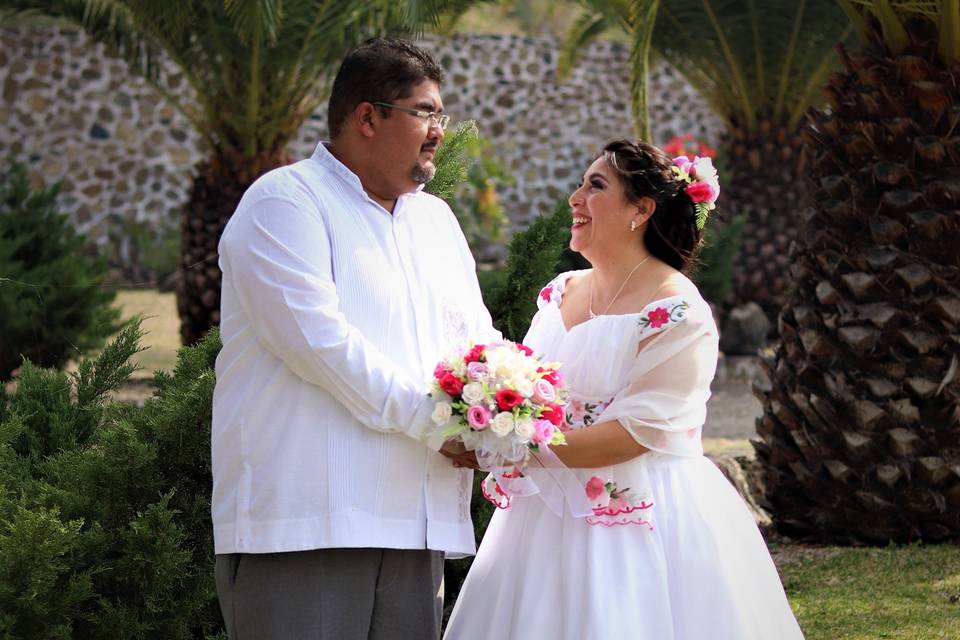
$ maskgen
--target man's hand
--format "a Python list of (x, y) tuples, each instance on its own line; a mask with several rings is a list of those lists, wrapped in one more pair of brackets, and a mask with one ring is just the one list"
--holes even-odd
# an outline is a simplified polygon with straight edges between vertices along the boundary
[(467, 450), (459, 440), (447, 440), (439, 451), (443, 455), (449, 459), (454, 467), (463, 468), (478, 469), (479, 465), (474, 452)]

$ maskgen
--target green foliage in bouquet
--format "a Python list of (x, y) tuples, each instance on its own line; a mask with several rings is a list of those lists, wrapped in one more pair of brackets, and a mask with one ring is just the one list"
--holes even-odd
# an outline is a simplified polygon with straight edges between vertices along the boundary
[(540, 216), (526, 229), (515, 234), (510, 244), (507, 262), (503, 269), (478, 273), (484, 300), (493, 318), (494, 326), (502, 332), (505, 338), (516, 341), (522, 340), (537, 309), (537, 294), (559, 272), (558, 265), (570, 239), (570, 213), (568, 203), (559, 200), (551, 216)]
[(0, 380), (7, 380), (25, 357), (42, 367), (59, 367), (81, 351), (97, 348), (118, 329), (118, 311), (110, 306), (116, 293), (101, 286), (107, 274), (107, 265), (102, 259), (84, 254), (85, 238), (76, 232), (69, 219), (58, 211), (56, 204), (59, 185), (33, 190), (24, 166), (13, 163), (0, 181)]
[(181, 349), (174, 374), (156, 374), (157, 393), (141, 407), (110, 400), (110, 394), (126, 381), (134, 369), (128, 359), (139, 350), (139, 322), (127, 326), (94, 360), (84, 360), (73, 375), (25, 363), (15, 390), (0, 397), (0, 638), (176, 639), (208, 637), (221, 631), (212, 575), (212, 537), (209, 519), (210, 472), (209, 449), (214, 359), (220, 345), (216, 330), (196, 346)]
[(717, 305), (723, 305), (732, 291), (734, 260), (739, 250), (746, 216), (740, 215), (723, 224), (717, 224), (713, 220), (704, 227), (704, 244), (698, 256), (698, 264), (693, 278), (705, 299)]

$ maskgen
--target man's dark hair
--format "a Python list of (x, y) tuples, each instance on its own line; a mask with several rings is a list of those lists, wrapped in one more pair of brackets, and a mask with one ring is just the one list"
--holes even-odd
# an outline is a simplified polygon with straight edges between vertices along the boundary
[[(443, 70), (430, 54), (409, 42), (401, 39), (373, 38), (365, 42), (348, 54), (340, 66), (333, 84), (328, 106), (328, 127), (331, 140), (337, 138), (345, 120), (361, 102), (383, 102), (388, 103), (410, 96), (415, 85), (426, 79), (434, 80), (439, 86), (443, 80)], [(389, 109), (381, 109), (385, 117), (389, 117)]]

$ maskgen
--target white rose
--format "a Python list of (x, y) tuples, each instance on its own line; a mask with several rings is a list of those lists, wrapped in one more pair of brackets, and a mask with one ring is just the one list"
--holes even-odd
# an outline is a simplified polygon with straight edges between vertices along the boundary
[(514, 430), (514, 419), (511, 413), (507, 412), (500, 412), (493, 419), (490, 429), (499, 437), (505, 437)]
[(446, 402), (438, 402), (435, 407), (432, 413), (431, 418), (436, 425), (445, 425), (452, 417), (452, 406)]
[(535, 432), (534, 421), (530, 418), (521, 418), (516, 420), (514, 430), (522, 442), (529, 443)]
[(529, 379), (525, 378), (513, 379), (513, 386), (518, 393), (525, 398), (530, 398), (533, 394), (534, 391), (533, 384)]
[(485, 395), (482, 384), (475, 382), (474, 383), (470, 383), (464, 386), (462, 393), (462, 397), (465, 402), (470, 405), (478, 404), (485, 399)]

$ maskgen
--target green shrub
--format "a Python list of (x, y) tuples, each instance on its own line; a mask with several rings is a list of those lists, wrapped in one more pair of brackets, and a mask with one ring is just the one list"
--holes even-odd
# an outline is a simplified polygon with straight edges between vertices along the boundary
[(108, 270), (105, 261), (84, 253), (85, 238), (76, 232), (66, 216), (58, 212), (55, 202), (60, 185), (49, 188), (32, 189), (24, 167), (14, 163), (0, 182), (0, 380), (7, 380), (25, 357), (41, 367), (61, 367), (70, 357), (102, 345), (104, 340), (116, 331), (119, 312), (111, 307), (116, 292), (101, 287)]
[(513, 182), (513, 178), (502, 163), (491, 152), (491, 144), (480, 137), (475, 121), (469, 120), (460, 124), (438, 149), (436, 160), (437, 173), (433, 180), (426, 185), (426, 190), (446, 200), (457, 217), (466, 238), (474, 253), (500, 238), (508, 223), (504, 208), (497, 195), (496, 188)]
[(722, 225), (707, 223), (704, 234), (704, 245), (699, 255), (698, 264), (693, 277), (705, 299), (717, 305), (724, 305), (732, 289), (733, 270), (734, 260), (740, 247), (745, 216), (741, 215)]
[(139, 350), (139, 323), (127, 326), (94, 360), (84, 360), (74, 375), (26, 363), (15, 390), (0, 398), (0, 637), (21, 638), (161, 639), (196, 638), (218, 633), (221, 625), (214, 594), (212, 533), (209, 518), (210, 473), (209, 443), (215, 355), (219, 348), (219, 336), (214, 330), (197, 346), (181, 349), (174, 374), (156, 374), (157, 393), (140, 408), (110, 400), (110, 394), (133, 373), (128, 359)]
[(515, 234), (510, 244), (506, 265), (501, 269), (477, 272), (485, 303), (492, 315), (494, 326), (502, 332), (505, 338), (516, 341), (522, 340), (537, 309), (537, 296), (541, 288), (560, 272), (561, 257), (569, 244), (570, 234), (570, 212), (566, 201), (559, 201), (551, 215), (538, 217), (528, 228)]

